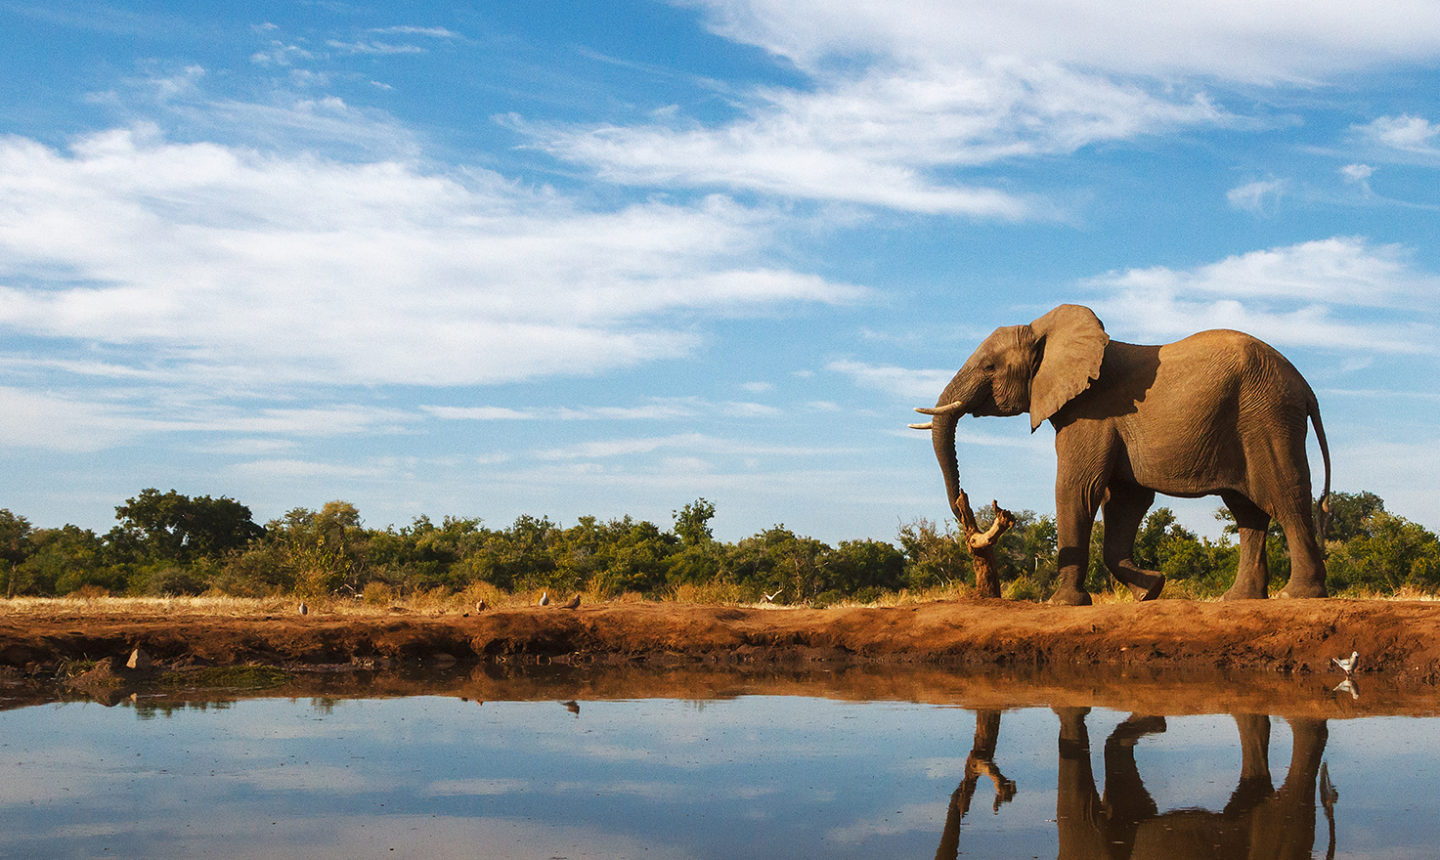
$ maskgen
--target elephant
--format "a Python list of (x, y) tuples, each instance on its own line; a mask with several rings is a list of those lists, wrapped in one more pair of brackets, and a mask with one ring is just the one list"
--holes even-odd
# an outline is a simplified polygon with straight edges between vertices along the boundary
[[(1104, 748), (1105, 787), (1103, 796), (1096, 790), (1085, 718), (1088, 708), (1056, 709), (1060, 719), (1057, 815), (1060, 858), (1227, 858), (1242, 857), (1311, 859), (1316, 833), (1316, 793), (1328, 732), (1325, 719), (1290, 718), (1293, 740), (1291, 761), (1281, 788), (1274, 788), (1269, 767), (1270, 718), (1266, 715), (1235, 714), (1242, 750), (1241, 772), (1234, 792), (1221, 812), (1189, 807), (1161, 813), (1145, 787), (1135, 762), (1134, 747), (1143, 736), (1165, 731), (1164, 718), (1133, 716), (1120, 723), (1107, 739)], [(1333, 834), (1329, 856), (1334, 852)]]
[(1324, 463), (1323, 513), (1330, 488), (1330, 458), (1316, 397), (1299, 371), (1274, 348), (1247, 334), (1229, 330), (1204, 331), (1166, 345), (1140, 345), (1111, 340), (1093, 310), (1081, 305), (1060, 305), (1029, 324), (999, 328), (986, 338), (947, 384), (934, 407), (915, 410), (932, 418), (911, 428), (929, 430), (951, 508), (958, 518), (959, 477), (954, 435), (960, 415), (1012, 416), (1029, 411), (1032, 433), (1047, 419), (1055, 429), (1058, 584), (1050, 602), (1084, 606), (1092, 601), (1083, 584), (1095, 514), (1104, 512), (1103, 558), (1108, 571), (1143, 601), (1157, 598), (1166, 582), (1163, 574), (1138, 567), (1133, 560), (1134, 538), (1157, 493), (1181, 497), (1219, 496), (1234, 516), (1241, 540), (1237, 575), (1226, 599), (1269, 597), (1265, 537), (1272, 518), (1283, 528), (1291, 554), (1291, 576), (1281, 597), (1326, 597), (1324, 561), (1315, 530), (1306, 448), (1307, 420), (1313, 424)]
[[(1114, 729), (1104, 744), (1104, 793), (1097, 790), (1086, 723), (1089, 707), (1056, 707), (1059, 724), (1056, 811), (1059, 858), (1164, 858), (1168, 860), (1245, 857), (1310, 858), (1317, 832), (1315, 801), (1318, 786), (1330, 833), (1328, 858), (1335, 854), (1333, 805), (1338, 794), (1330, 784), (1322, 759), (1329, 733), (1325, 719), (1290, 718), (1293, 739), (1292, 756), (1282, 787), (1275, 789), (1269, 768), (1270, 717), (1262, 714), (1234, 714), (1241, 744), (1241, 768), (1236, 787), (1222, 811), (1186, 807), (1161, 813), (1145, 786), (1135, 761), (1135, 747), (1144, 737), (1166, 731), (1164, 717), (1132, 715)], [(990, 775), (995, 784), (994, 811), (1016, 795), (1015, 783), (1003, 777), (993, 760), (1001, 712), (978, 710), (975, 747), (967, 760), (964, 780), (951, 797), (936, 859), (953, 860), (959, 856), (961, 828), (980, 774)]]

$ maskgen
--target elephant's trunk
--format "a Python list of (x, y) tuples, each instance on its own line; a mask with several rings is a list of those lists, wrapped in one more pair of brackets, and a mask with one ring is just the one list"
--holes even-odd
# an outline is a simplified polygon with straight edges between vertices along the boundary
[(932, 443), (936, 457), (941, 469), (946, 491), (947, 502), (955, 516), (961, 517), (957, 504), (960, 493), (960, 484), (958, 472), (958, 459), (955, 447), (956, 429), (961, 412), (957, 410), (950, 412), (936, 415), (932, 422)]
[(944, 479), (948, 503), (955, 516), (961, 516), (957, 504), (960, 493), (960, 484), (958, 472), (958, 460), (955, 445), (956, 429), (960, 416), (970, 411), (975, 386), (966, 383), (967, 376), (963, 368), (950, 382), (940, 396), (935, 408), (920, 408), (915, 411), (932, 416), (932, 420), (927, 424), (909, 425), (917, 429), (929, 429), (932, 434), (932, 445)]

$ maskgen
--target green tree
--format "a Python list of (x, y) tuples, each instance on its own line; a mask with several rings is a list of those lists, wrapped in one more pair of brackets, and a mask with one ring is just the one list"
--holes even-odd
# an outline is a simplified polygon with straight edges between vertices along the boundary
[(700, 545), (713, 541), (713, 533), (709, 523), (717, 513), (714, 505), (702, 497), (682, 507), (679, 511), (673, 512), (675, 524), (675, 533), (685, 546)]
[(13, 596), (15, 569), (30, 555), (32, 527), (27, 518), (15, 514), (8, 509), (0, 509), (0, 561), (5, 562), (5, 593), (7, 597)]
[(1377, 509), (1366, 517), (1359, 533), (1332, 549), (1327, 560), (1328, 579), (1340, 588), (1368, 588), (1392, 590), (1405, 586), (1431, 590), (1440, 587), (1440, 539), (1420, 525)]
[(738, 542), (727, 555), (725, 567), (728, 580), (749, 589), (754, 596), (766, 593), (780, 592), (777, 603), (804, 603), (819, 594), (825, 581), (824, 561), (829, 548), (818, 540), (801, 537), (780, 524)]
[(213, 499), (207, 496), (191, 498), (172, 490), (162, 494), (156, 488), (148, 488), (115, 509), (119, 524), (110, 536), (110, 542), (122, 553), (132, 554), (139, 560), (184, 563), (200, 558), (218, 558), (229, 551), (242, 548), (251, 541), (263, 536), (264, 530), (254, 523), (249, 507), (227, 497)]
[(674, 513), (675, 533), (679, 540), (679, 550), (670, 554), (666, 576), (671, 585), (688, 584), (698, 585), (715, 582), (721, 578), (724, 559), (724, 548), (714, 540), (709, 522), (715, 516), (715, 506), (701, 497)]
[(973, 572), (968, 552), (950, 528), (942, 532), (937, 524), (922, 518), (903, 525), (898, 534), (900, 548), (905, 559), (904, 578), (905, 588), (920, 590), (969, 581), (973, 583)]
[(93, 585), (110, 590), (123, 590), (125, 586), (124, 574), (106, 564), (104, 544), (93, 531), (68, 524), (60, 528), (34, 530), (30, 535), (28, 555), (14, 572), (15, 593), (47, 596), (68, 593), (85, 585)]
[(553, 586), (551, 579), (558, 567), (554, 551), (562, 536), (555, 524), (546, 517), (537, 518), (527, 515), (520, 515), (509, 528), (487, 534), (482, 548), (474, 557), (473, 568), (482, 580), (504, 590), (511, 591)]
[(901, 551), (887, 542), (871, 540), (841, 541), (830, 554), (825, 566), (829, 575), (825, 584), (827, 589), (862, 602), (871, 602), (877, 599), (883, 591), (900, 589), (904, 583), (905, 557)]
[[(1368, 521), (1372, 516), (1385, 512), (1384, 500), (1369, 491), (1361, 491), (1356, 493), (1332, 492), (1328, 498), (1329, 513), (1324, 520), (1327, 524), (1325, 538), (1329, 540), (1346, 541), (1356, 537), (1369, 536)], [(1318, 518), (1319, 506), (1317, 501), (1317, 522), (1322, 521)]]

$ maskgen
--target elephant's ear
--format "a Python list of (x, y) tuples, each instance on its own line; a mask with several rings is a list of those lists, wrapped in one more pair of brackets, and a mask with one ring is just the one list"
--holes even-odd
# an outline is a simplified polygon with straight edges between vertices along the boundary
[(1030, 324), (1042, 356), (1031, 383), (1030, 410), (1033, 431), (1073, 398), (1087, 389), (1093, 379), (1098, 379), (1105, 350), (1109, 340), (1101, 322), (1088, 307), (1062, 304)]

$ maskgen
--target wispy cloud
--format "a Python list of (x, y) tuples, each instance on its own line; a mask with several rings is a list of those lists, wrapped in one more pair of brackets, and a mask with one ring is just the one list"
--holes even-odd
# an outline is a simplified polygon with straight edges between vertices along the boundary
[(343, 53), (377, 55), (419, 54), (424, 53), (426, 49), (415, 44), (385, 42), (377, 40), (345, 42), (338, 40), (328, 40), (326, 44), (331, 48)]
[[(1400, 245), (1374, 245), (1358, 237), (1338, 237), (1237, 255), (1188, 270), (1156, 267), (1115, 272), (1086, 282), (1103, 293), (1095, 307), (1108, 322), (1151, 339), (1172, 338), (1206, 328), (1232, 328), (1250, 332), (1276, 343), (1364, 351), (1432, 354), (1436, 352), (1433, 316), (1440, 309), (1434, 297), (1440, 292), (1440, 276), (1415, 269), (1409, 251)], [(1378, 312), (1388, 316), (1382, 321), (1373, 317)]]
[(284, 383), (304, 382), (451, 385), (594, 373), (685, 353), (701, 341), (695, 320), (801, 304), (863, 301), (865, 289), (762, 264), (775, 223), (770, 215), (715, 198), (690, 206), (646, 202), (604, 212), (580, 209), (551, 192), (526, 189), (482, 170), (433, 173), (402, 160), (349, 163), (214, 144), (173, 144), (152, 128), (115, 130), (79, 139), (63, 152), (21, 137), (0, 138), (0, 327), (25, 335), (123, 346), (134, 365), (161, 359), (179, 372)]
[(877, 365), (851, 360), (830, 362), (825, 369), (849, 377), (857, 384), (867, 388), (888, 392), (898, 397), (914, 401), (916, 405), (928, 405), (943, 389), (958, 368), (942, 369), (914, 369), (891, 365)]
[(1364, 68), (1379, 62), (1433, 59), (1440, 51), (1440, 22), (1427, 0), (1397, 0), (1382, 12), (1343, 0), (1314, 0), (1300, 15), (1286, 2), (1255, 2), (1219, 7), (1206, 0), (1178, 0), (1160, 17), (1140, 6), (1090, 3), (1083, 0), (999, 0), (990, 3), (877, 5), (866, 0), (683, 0), (704, 9), (711, 29), (725, 37), (757, 46), (815, 73), (870, 57), (914, 64), (946, 60), (964, 62), (997, 54), (1043, 60), (1112, 75), (1146, 75), (1161, 78), (1190, 75), (1245, 82), (1312, 81), (1340, 71)]
[(678, 450), (686, 454), (709, 455), (787, 457), (810, 457), (827, 456), (846, 453), (849, 449), (832, 446), (807, 447), (803, 446), (771, 445), (727, 439), (700, 433), (683, 433), (666, 436), (612, 439), (544, 450), (536, 453), (540, 459), (549, 460), (601, 459), (654, 453), (666, 450)]
[(198, 434), (240, 434), (292, 438), (309, 438), (404, 432), (418, 417), (398, 410), (358, 405), (247, 409), (230, 404), (181, 398), (158, 402), (152, 388), (64, 392), (32, 391), (17, 387), (0, 387), (0, 448), (26, 448), (71, 452), (91, 452), (113, 448), (144, 436), (175, 433)]
[(861, 78), (823, 79), (815, 91), (764, 89), (750, 93), (741, 120), (708, 127), (676, 118), (650, 125), (571, 127), (528, 123), (515, 117), (506, 120), (556, 156), (590, 166), (607, 180), (635, 184), (731, 188), (823, 201), (842, 201), (917, 212), (955, 214), (1014, 220), (1054, 215), (1043, 201), (973, 181), (958, 180), (948, 172), (1010, 159), (1067, 153), (1099, 141), (1122, 139), (1187, 125), (1220, 122), (1225, 114), (1200, 95), (1176, 100), (1052, 65), (992, 60), (977, 68), (942, 65), (900, 69), (877, 68)]
[(463, 38), (461, 35), (445, 27), (431, 26), (398, 25), (386, 27), (373, 28), (370, 32), (382, 35), (411, 35), (446, 40), (454, 40)]
[(1365, 125), (1354, 127), (1363, 140), (1382, 149), (1386, 149), (1403, 154), (1428, 158), (1440, 158), (1440, 126), (1422, 117), (1404, 114), (1399, 116), (1386, 116), (1378, 118)]
[[(636, 124), (561, 125), (507, 117), (505, 121), (559, 158), (591, 168), (608, 181), (647, 186), (733, 189), (814, 201), (838, 201), (911, 212), (1012, 220), (1058, 217), (1053, 204), (987, 179), (974, 168), (1031, 158), (1072, 154), (1084, 147), (1186, 129), (1242, 123), (1205, 90), (1263, 83), (1313, 84), (1335, 74), (1386, 60), (1440, 57), (1440, 28), (1421, 0), (1403, 0), (1411, 14), (1377, 15), (1341, 0), (1324, 0), (1308, 6), (1303, 20), (1281, 4), (1250, 4), (1242, 14), (1217, 14), (1212, 4), (1191, 0), (1169, 5), (1163, 19), (1128, 8), (1066, 0), (882, 7), (860, 0), (685, 0), (699, 9), (712, 32), (781, 57), (808, 79), (806, 86), (756, 88), (734, 95), (735, 119), (701, 122), (676, 109)], [(1279, 185), (1254, 185), (1231, 192), (1232, 206), (1258, 212), (1281, 191)], [(1430, 128), (1409, 117), (1382, 132), (1413, 145), (1428, 145)]]
[(1233, 208), (1259, 215), (1271, 214), (1286, 191), (1286, 184), (1283, 180), (1270, 179), (1251, 182), (1236, 187), (1227, 192), (1227, 201)]

